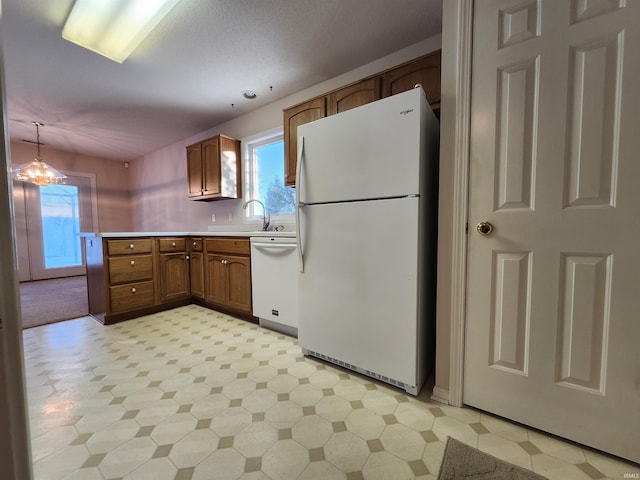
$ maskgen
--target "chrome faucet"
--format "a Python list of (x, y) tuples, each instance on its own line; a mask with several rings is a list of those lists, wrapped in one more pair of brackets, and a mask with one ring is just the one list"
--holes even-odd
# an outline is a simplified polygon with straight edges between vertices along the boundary
[(244, 209), (246, 210), (249, 204), (253, 202), (256, 202), (262, 206), (263, 210), (263, 221), (262, 230), (264, 231), (268, 231), (270, 224), (270, 213), (267, 217), (267, 213), (266, 208), (263, 203), (259, 200), (255, 199), (253, 199), (244, 203), (243, 208)]

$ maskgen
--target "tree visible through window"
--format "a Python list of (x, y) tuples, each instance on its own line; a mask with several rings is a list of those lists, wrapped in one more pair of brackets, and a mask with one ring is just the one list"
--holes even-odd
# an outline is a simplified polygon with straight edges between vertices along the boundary
[[(284, 186), (284, 143), (282, 134), (248, 144), (248, 153), (249, 189), (250, 195), (244, 200), (257, 199), (263, 203), (271, 216), (292, 216), (295, 211), (295, 189)], [(261, 216), (262, 212), (257, 205), (252, 204), (252, 209), (248, 213), (248, 217)]]

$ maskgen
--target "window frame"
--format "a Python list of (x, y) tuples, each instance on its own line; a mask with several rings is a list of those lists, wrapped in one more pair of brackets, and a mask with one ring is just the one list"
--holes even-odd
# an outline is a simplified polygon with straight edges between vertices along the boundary
[[(254, 149), (262, 147), (269, 144), (281, 141), (284, 142), (284, 133), (282, 128), (278, 127), (244, 139), (242, 140), (244, 157), (244, 194), (243, 203), (253, 199), (257, 199), (255, 192), (255, 187), (258, 183), (258, 174), (254, 157)], [(262, 224), (263, 216), (262, 209), (254, 202), (249, 205), (246, 210), (243, 210), (243, 224)], [(275, 215), (271, 214), (271, 224), (288, 224), (295, 223), (295, 214), (283, 214)], [(284, 183), (284, 164), (282, 175)]]

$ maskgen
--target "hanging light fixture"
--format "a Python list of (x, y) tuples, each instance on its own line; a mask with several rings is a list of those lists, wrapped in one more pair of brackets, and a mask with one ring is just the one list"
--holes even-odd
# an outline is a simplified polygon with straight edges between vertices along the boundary
[(35, 121), (31, 123), (36, 127), (37, 141), (37, 154), (33, 161), (27, 164), (16, 167), (12, 171), (12, 179), (21, 181), (33, 183), (40, 186), (43, 186), (54, 183), (63, 183), (67, 176), (56, 169), (48, 165), (41, 157), (40, 152), (39, 127), (44, 126), (42, 123)]

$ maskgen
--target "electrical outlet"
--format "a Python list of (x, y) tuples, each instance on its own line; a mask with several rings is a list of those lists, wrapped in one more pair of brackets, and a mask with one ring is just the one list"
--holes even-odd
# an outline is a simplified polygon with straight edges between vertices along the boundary
[(211, 216), (211, 220), (214, 224), (216, 221), (216, 216), (217, 215), (213, 214)]

